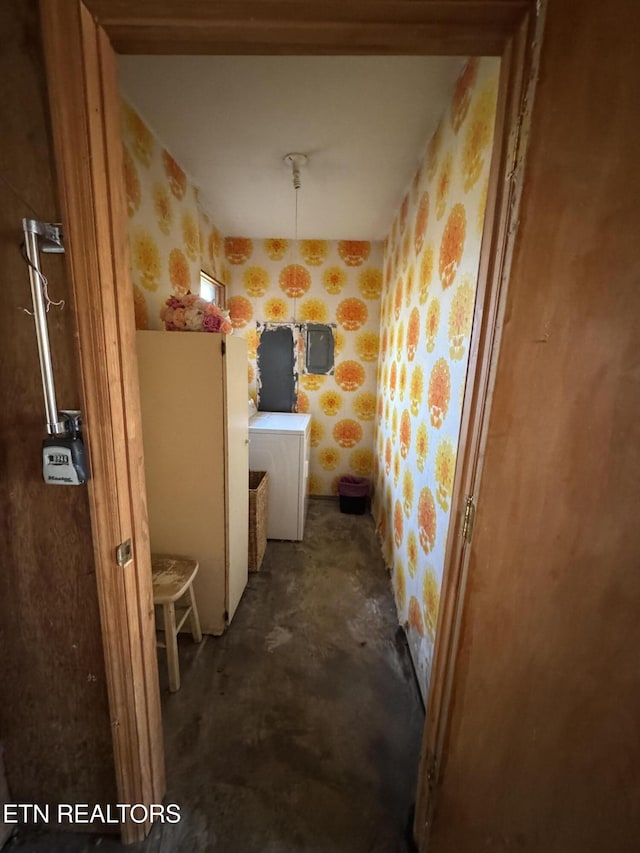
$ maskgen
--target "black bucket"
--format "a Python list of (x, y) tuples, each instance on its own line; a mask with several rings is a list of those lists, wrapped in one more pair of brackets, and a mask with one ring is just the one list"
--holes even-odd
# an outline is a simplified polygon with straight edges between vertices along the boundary
[(338, 483), (338, 490), (340, 505), (340, 512), (348, 514), (364, 514), (366, 510), (370, 491), (370, 482), (368, 478), (348, 475), (341, 477)]

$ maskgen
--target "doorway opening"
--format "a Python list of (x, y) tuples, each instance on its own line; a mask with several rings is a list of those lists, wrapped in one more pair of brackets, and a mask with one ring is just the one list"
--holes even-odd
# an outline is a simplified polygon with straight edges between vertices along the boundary
[[(512, 160), (517, 149), (517, 140), (507, 135), (514, 125), (519, 109), (523, 87), (522, 72), (524, 61), (520, 56), (521, 64), (514, 70), (516, 63), (503, 68), (502, 83), (498, 97), (498, 114), (500, 118), (501, 133), (499, 137), (498, 151), (493, 172), (493, 180), (489, 183), (487, 211), (491, 218), (491, 233), (484, 241), (483, 256), (480, 261), (480, 265), (482, 286), (478, 292), (475, 314), (476, 328), (480, 330), (478, 339), (472, 349), (469, 370), (475, 379), (473, 394), (476, 404), (483, 394), (478, 392), (478, 380), (489, 374), (489, 355), (496, 340), (495, 329), (495, 317), (499, 306), (500, 289), (499, 285), (490, 293), (491, 299), (487, 297), (487, 281), (497, 275), (500, 280), (504, 266), (504, 251), (498, 259), (496, 241), (499, 237), (504, 243), (506, 239), (505, 223), (508, 219), (508, 210), (511, 188), (502, 184), (504, 173), (504, 165)], [(62, 174), (63, 188), (69, 181), (69, 172), (65, 172), (64, 163), (70, 164), (64, 143), (64, 119), (56, 127), (56, 116), (54, 111), (54, 127), (58, 135), (58, 155), (63, 163)], [(81, 200), (81, 191), (75, 200), (69, 192), (65, 193), (66, 211), (71, 229), (80, 227), (77, 216), (72, 215), (74, 204)], [(469, 471), (461, 473), (459, 467), (455, 482), (452, 482), (450, 496), (451, 504), (455, 504), (461, 493), (460, 488), (465, 476), (471, 476)], [(69, 98), (77, 96), (82, 100), (82, 95), (71, 85), (67, 94)], [(51, 27), (50, 37), (54, 40), (58, 30), (52, 21), (48, 21)], [(140, 721), (133, 711), (130, 723), (135, 730)], [(77, 265), (72, 258), (72, 269), (76, 283), (79, 279)], [(53, 89), (65, 77), (54, 74)], [(99, 240), (94, 232), (88, 244), (96, 246)], [(521, 29), (520, 49), (523, 56), (525, 52), (523, 47), (525, 36)], [(445, 608), (448, 615), (443, 616), (441, 607), (439, 619), (440, 623), (450, 617), (449, 610)], [(510, 41), (507, 53), (513, 59), (512, 53), (515, 47)], [(147, 642), (145, 659), (149, 665), (151, 659)], [(50, 70), (56, 71), (55, 57), (49, 62)], [(447, 542), (447, 553), (452, 554), (451, 536)], [(151, 697), (148, 707), (153, 706), (153, 689), (147, 695)], [(119, 371), (128, 369), (123, 360), (119, 365)], [(129, 601), (139, 601), (139, 593), (135, 593)], [(451, 231), (460, 231), (460, 226), (453, 223)], [(463, 431), (467, 428), (463, 411), (462, 426)], [(62, 104), (65, 100), (60, 90), (57, 90)], [(110, 92), (111, 107), (114, 106), (113, 92)], [(116, 340), (122, 340), (121, 332), (116, 332)], [(91, 330), (87, 330), (87, 339), (90, 345)], [(131, 357), (131, 347), (129, 342), (127, 356)], [(130, 482), (130, 477), (125, 473), (124, 481)], [(113, 229), (109, 229), (109, 235), (114, 239)], [(83, 245), (83, 240), (77, 240), (75, 245)], [(127, 733), (125, 729), (119, 737), (126, 737)], [(118, 329), (117, 315), (113, 326)], [(487, 308), (493, 308), (493, 317), (489, 316), (491, 312)], [(96, 514), (100, 514), (101, 510), (96, 507)], [(117, 217), (111, 221), (117, 225)], [(108, 614), (104, 621), (108, 624)], [(499, 225), (503, 226), (501, 235)], [(392, 309), (395, 315), (395, 303)], [(482, 361), (486, 355), (486, 364)], [(445, 562), (450, 558), (445, 555)], [(470, 419), (467, 414), (466, 423)], [(151, 682), (154, 676), (150, 674)], [(88, 139), (91, 143), (91, 134)], [(391, 366), (388, 371), (391, 375)], [(433, 696), (433, 687), (430, 694)], [(102, 37), (98, 36), (99, 42)], [(395, 516), (395, 505), (393, 511)], [(127, 703), (125, 707), (130, 707)]]
[[(398, 623), (406, 628), (423, 701), (426, 696), (434, 644), (489, 177), (500, 67), (499, 59), (439, 59), (431, 72), (431, 60), (387, 58), (348, 59), (351, 75), (369, 76), (377, 117), (391, 109), (376, 80), (396, 75), (387, 96), (396, 100), (403, 91), (409, 113), (428, 96), (415, 85), (419, 70), (431, 85), (429, 118), (411, 129), (412, 143), (392, 208), (378, 233), (362, 230), (360, 197), (351, 214), (352, 225), (318, 222), (314, 207), (335, 195), (328, 173), (332, 150), (311, 157), (306, 172), (317, 166), (319, 190), (302, 207), (300, 240), (289, 231), (290, 185), (271, 138), (273, 117), (257, 114), (263, 87), (278, 92), (294, 116), (284, 133), (314, 134), (329, 118), (311, 117), (295, 107), (297, 90), (286, 92), (281, 75), (297, 81), (310, 105), (323, 110), (322, 97), (313, 88), (320, 66), (329, 80), (344, 75), (345, 59), (322, 58), (305, 80), (294, 58), (250, 60), (247, 72), (240, 59), (121, 57), (124, 155), (136, 318), (143, 340), (162, 338), (164, 304), (192, 287), (203, 265), (225, 283), (235, 335), (248, 343), (248, 393), (256, 394), (257, 355), (267, 344), (261, 328), (278, 320), (274, 333), (290, 334), (294, 319), (336, 323), (337, 359), (333, 375), (301, 374), (295, 400), (265, 406), (268, 375), (261, 375), (261, 409), (312, 414), (310, 492), (317, 497), (335, 496), (341, 475), (367, 476), (374, 485), (373, 509), (385, 563), (391, 574)], [(183, 517), (158, 511), (155, 494), (148, 495), (152, 550), (190, 553), (200, 558), (200, 583), (196, 585), (202, 613), (209, 609), (203, 576), (209, 569), (205, 555), (194, 552), (197, 532), (188, 533), (190, 517), (206, 527), (201, 511), (206, 502), (199, 486), (182, 484)], [(252, 116), (257, 143), (244, 145), (237, 187), (226, 183), (224, 193), (206, 182), (213, 144), (208, 127), (195, 120), (198, 105), (211, 103), (232, 79), (234, 93), (220, 105), (216, 123), (224, 122), (226, 137), (221, 159), (243, 144), (245, 114)], [(199, 400), (204, 379), (173, 353), (167, 365), (157, 351), (146, 356), (140, 374), (143, 399), (143, 434), (149, 417), (169, 442), (170, 411), (151, 412), (144, 402), (149, 395), (159, 399), (163, 392), (151, 370), (173, 389), (179, 382), (174, 369), (183, 370), (182, 393)], [(225, 205), (225, 192), (244, 200), (260, 182), (260, 167), (275, 171), (283, 190), (262, 188), (268, 201), (267, 220), (246, 225), (238, 205)], [(363, 134), (375, 146), (375, 131), (366, 126), (367, 115), (340, 117), (332, 97), (330, 105), (335, 126), (355, 125), (355, 136)], [(155, 467), (165, 466), (168, 446), (159, 455), (147, 453), (147, 489), (156, 490)], [(201, 419), (186, 399), (174, 402), (189, 423)], [(345, 171), (358, 169), (357, 160), (333, 165), (343, 184)], [(300, 293), (285, 279), (294, 264), (299, 268), (294, 285), (305, 283)], [(376, 171), (362, 175), (359, 196), (374, 182)], [(197, 448), (204, 465), (206, 439), (198, 428)], [(272, 226), (273, 208), (283, 207), (281, 226)], [(205, 619), (205, 632), (224, 630)], [(183, 444), (181, 466), (192, 467)], [(233, 159), (219, 168), (220, 173), (233, 170)], [(244, 673), (226, 669), (231, 682)], [(343, 216), (349, 193), (337, 204)], [(254, 207), (266, 204), (254, 191)], [(293, 356), (287, 370), (293, 387)], [(241, 628), (234, 621), (229, 642)], [(164, 492), (171, 505), (172, 481)], [(343, 102), (352, 105), (356, 94), (346, 95)], [(395, 110), (401, 136), (404, 121)], [(430, 72), (437, 78), (440, 91), (431, 83)]]

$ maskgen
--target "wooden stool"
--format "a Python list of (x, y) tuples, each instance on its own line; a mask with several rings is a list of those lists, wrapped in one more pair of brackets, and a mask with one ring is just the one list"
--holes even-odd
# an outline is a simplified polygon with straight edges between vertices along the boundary
[[(180, 689), (180, 678), (177, 636), (185, 621), (189, 617), (193, 639), (197, 643), (201, 642), (202, 636), (197, 608), (192, 584), (198, 570), (198, 561), (178, 556), (151, 554), (154, 605), (162, 606), (163, 612), (165, 643), (157, 645), (167, 648), (167, 655), (170, 693)], [(188, 596), (188, 604), (181, 616), (180, 620), (176, 625), (176, 616), (175, 603), (184, 596)]]

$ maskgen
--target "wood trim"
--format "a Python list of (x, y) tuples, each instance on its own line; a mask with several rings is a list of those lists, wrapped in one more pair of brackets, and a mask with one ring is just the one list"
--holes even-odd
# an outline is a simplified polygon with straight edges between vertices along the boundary
[(500, 55), (506, 42), (533, 4), (527, 0), (356, 0), (347, 4), (339, 0), (221, 0), (215, 3), (199, 0), (184, 3), (179, 0), (142, 0), (133, 4), (124, 0), (88, 0), (88, 5), (108, 34), (115, 48), (121, 53), (168, 54), (254, 54), (263, 55), (328, 54), (367, 55), (404, 54), (427, 55)]
[[(125, 573), (126, 599), (132, 631), (132, 646), (138, 655), (137, 666), (142, 679), (137, 684), (138, 713), (142, 720), (146, 716), (148, 744), (140, 751), (148, 774), (146, 785), (152, 794), (152, 802), (160, 803), (166, 789), (162, 724), (157, 661), (149, 526), (148, 520), (134, 306), (130, 273), (128, 227), (120, 116), (121, 102), (118, 84), (116, 56), (104, 31), (97, 28), (103, 90), (103, 107), (107, 180), (111, 211), (112, 230), (111, 234), (117, 320), (120, 342), (122, 385), (122, 402), (125, 414), (123, 439), (129, 467), (128, 495), (133, 525), (134, 564), (138, 570)], [(136, 650), (136, 638), (140, 646)]]
[[(150, 560), (144, 493), (132, 306), (126, 254), (126, 235), (122, 179), (116, 177), (122, 168), (118, 113), (113, 114), (116, 99), (115, 66), (108, 43), (81, 2), (65, 0), (40, 0), (51, 115), (66, 246), (66, 257), (73, 293), (78, 335), (86, 436), (93, 476), (88, 486), (91, 510), (93, 541), (115, 759), (118, 800), (123, 803), (158, 803), (164, 792), (164, 767), (152, 602)], [(114, 556), (117, 545), (130, 537), (134, 543), (134, 560), (126, 568), (119, 567)], [(121, 830), (125, 843), (143, 839), (150, 826), (124, 823)]]
[(527, 141), (527, 124), (524, 117), (530, 113), (535, 80), (535, 49), (539, 50), (543, 16), (525, 18), (518, 31), (506, 46), (502, 59), (494, 145), (479, 269), (478, 284), (459, 442), (460, 452), (453, 489), (452, 506), (458, 508), (448, 536), (435, 647), (427, 705), (426, 721), (419, 775), (414, 832), (421, 853), (428, 849), (429, 834), (437, 802), (437, 788), (446, 760), (446, 743), (449, 731), (450, 703), (460, 624), (464, 603), (470, 551), (461, 536), (466, 495), (477, 496), (482, 469), (486, 428), (488, 423), (515, 236)]

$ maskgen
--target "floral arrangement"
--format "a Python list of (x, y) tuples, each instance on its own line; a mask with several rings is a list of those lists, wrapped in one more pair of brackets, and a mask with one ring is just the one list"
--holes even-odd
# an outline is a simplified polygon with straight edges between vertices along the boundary
[(192, 331), (215, 332), (226, 334), (231, 334), (234, 329), (229, 318), (229, 312), (191, 293), (181, 296), (173, 295), (169, 297), (159, 313), (167, 331)]

